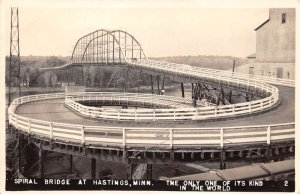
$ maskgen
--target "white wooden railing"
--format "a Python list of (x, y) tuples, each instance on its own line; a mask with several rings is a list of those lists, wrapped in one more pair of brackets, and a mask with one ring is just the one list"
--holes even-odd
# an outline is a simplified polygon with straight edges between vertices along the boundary
[[(55, 140), (62, 140), (71, 142), (84, 144), (111, 145), (128, 148), (133, 147), (148, 147), (153, 145), (167, 148), (205, 146), (218, 146), (265, 143), (269, 144), (280, 141), (295, 140), (295, 123), (289, 123), (269, 125), (210, 128), (150, 128), (140, 127), (130, 128), (98, 126), (87, 126), (37, 120), (18, 115), (14, 112), (19, 105), (33, 101), (65, 98), (66, 94), (43, 94), (37, 95), (27, 96), (15, 99), (10, 106), (8, 111), (9, 115), (9, 122), (18, 129), (27, 133), (44, 137)], [(263, 91), (269, 95), (265, 98), (249, 102), (215, 107), (202, 107), (191, 110), (193, 115), (185, 115), (186, 118), (194, 119), (215, 118), (249, 114), (266, 109), (276, 104), (279, 98), (278, 89), (264, 82), (268, 82), (269, 78), (264, 78), (263, 81), (255, 76), (246, 76), (239, 74), (234, 74), (223, 71), (201, 68), (178, 64), (157, 61), (137, 60), (128, 60), (128, 64), (157, 71), (169, 72), (173, 74), (179, 74), (202, 80), (209, 79), (217, 83), (231, 85), (246, 89)], [(279, 85), (284, 85), (285, 83), (279, 79), (274, 81)], [(166, 113), (176, 117), (176, 113), (172, 112), (172, 109), (168, 109), (172, 113)], [(164, 116), (155, 113), (155, 120), (159, 116)], [(287, 83), (288, 86), (294, 87), (293, 83)], [(201, 111), (196, 110), (201, 108)], [(133, 115), (136, 117), (137, 113)]]
[[(80, 114), (86, 117), (107, 119), (128, 120), (160, 120), (165, 119), (169, 120), (188, 119), (194, 118), (197, 109), (192, 108), (191, 104), (193, 100), (185, 98), (170, 96), (155, 95), (149, 94), (120, 93), (116, 93), (102, 92), (100, 93), (94, 92), (90, 93), (80, 93), (67, 96), (65, 100), (65, 105)], [(90, 100), (114, 102), (115, 101), (120, 104), (122, 102), (128, 104), (129, 102), (133, 104), (138, 102), (144, 104), (157, 105), (161, 105), (170, 107), (171, 108), (157, 109), (145, 109), (141, 108), (137, 109), (125, 109), (103, 108), (87, 106), (77, 102), (78, 101), (92, 101)], [(198, 99), (197, 104), (203, 106), (208, 106), (215, 107), (215, 105), (207, 102), (199, 101)], [(211, 108), (214, 110), (216, 108)]]
[[(229, 105), (219, 106), (210, 106), (194, 108), (190, 106), (183, 106), (185, 105), (163, 100), (155, 99), (155, 102), (152, 98), (146, 99), (149, 97), (139, 97), (122, 95), (111, 95), (111, 96), (107, 93), (104, 95), (100, 93), (98, 97), (96, 93), (83, 96), (78, 96), (74, 95), (65, 97), (65, 105), (80, 114), (86, 117), (95, 118), (118, 120), (132, 120), (136, 121), (147, 120), (151, 120), (155, 121), (160, 120), (201, 120), (215, 118), (219, 118), (235, 116), (254, 113), (265, 110), (266, 108), (270, 108), (274, 103), (274, 101), (269, 102), (269, 99), (264, 99), (257, 101)], [(126, 103), (130, 102), (134, 104), (134, 102), (159, 104), (172, 107), (173, 108), (147, 109), (140, 108), (138, 109), (125, 109), (103, 108), (87, 106), (77, 102), (78, 101), (90, 101), (88, 100), (116, 101), (119, 103), (122, 101)]]
[[(118, 110), (106, 109), (104, 112), (103, 109), (93, 109), (70, 100), (66, 100), (65, 104), (82, 115), (98, 118), (125, 120), (165, 120), (163, 119), (172, 120), (201, 120), (215, 118), (234, 117), (234, 116), (250, 114), (265, 110), (275, 105), (279, 99), (279, 94), (277, 88), (264, 82), (273, 79), (257, 76), (251, 76), (243, 74), (233, 73), (226, 71), (205, 68), (201, 68), (182, 64), (178, 64), (161, 61), (150, 60), (144, 59), (140, 60), (138, 59), (134, 60), (128, 59), (126, 62), (131, 66), (136, 66), (161, 72), (170, 73), (178, 75), (182, 75), (199, 80), (210, 80), (210, 82), (215, 82), (224, 85), (224, 84), (234, 86), (248, 90), (256, 91), (259, 90), (265, 92), (268, 96), (262, 99), (248, 102), (221, 106), (193, 108), (177, 109), (142, 110)], [(295, 85), (279, 79), (272, 80), (279, 85), (288, 85), (292, 87)]]
[(120, 127), (92, 126), (79, 125), (53, 122), (38, 120), (18, 115), (14, 112), (18, 106), (25, 103), (41, 100), (47, 100), (64, 98), (66, 94), (59, 94), (47, 94), (27, 96), (15, 99), (10, 106), (8, 110), (9, 116), (9, 123), (18, 129), (26, 133), (35, 135), (55, 140), (60, 140), (89, 145), (89, 144), (110, 145), (129, 148), (132, 147), (145, 147), (153, 145), (167, 149), (172, 148), (203, 146), (219, 146), (247, 144), (251, 144), (264, 143), (269, 144), (280, 141), (294, 140), (295, 136), (295, 123), (290, 123), (267, 125), (244, 126), (232, 127), (197, 128), (170, 128)]
[[(126, 59), (126, 63), (130, 65), (136, 66), (136, 65), (145, 67), (146, 68), (159, 68), (159, 70), (166, 70), (172, 72), (172, 73), (181, 74), (191, 73), (193, 71), (200, 73), (210, 75), (209, 77), (213, 77), (217, 78), (215, 75), (229, 76), (234, 78), (235, 76), (236, 80), (243, 79), (250, 80), (254, 80), (271, 84), (291, 87), (295, 87), (295, 80), (270, 77), (264, 76), (254, 75), (242, 73), (233, 72), (221, 70), (205, 68), (197, 67), (184, 64), (180, 64), (162, 61), (151, 60), (145, 59), (136, 59), (134, 60), (130, 59)], [(55, 67), (48, 67), (42, 68), (40, 69), (46, 70), (63, 69), (76, 64), (71, 63), (67, 63), (67, 64), (61, 66)]]
[(194, 77), (201, 77), (212, 78), (226, 81), (228, 79), (233, 82), (237, 81), (238, 84), (240, 79), (247, 80), (258, 82), (263, 82), (271, 84), (279, 85), (284, 86), (295, 87), (295, 80), (278, 78), (263, 76), (246, 74), (221, 70), (192, 66), (184, 64), (180, 64), (162, 61), (153, 60), (139, 59), (135, 60), (127, 59), (129, 65), (141, 66), (145, 68), (153, 68), (159, 70), (167, 71), (178, 74), (192, 75)]
[[(181, 108), (185, 108), (190, 107), (193, 102), (193, 99), (171, 96), (151, 94), (135, 93), (130, 93), (108, 92), (79, 92), (77, 93), (73, 92), (68, 95), (67, 98), (74, 101), (92, 101), (90, 100), (99, 101), (116, 101), (126, 103), (138, 102), (143, 104), (152, 105), (161, 105), (165, 107)], [(205, 101), (198, 100), (197, 99), (196, 104), (200, 106), (216, 106), (215, 104)]]
[[(258, 90), (263, 91), (269, 95), (268, 97), (248, 102), (227, 105), (217, 106), (208, 106), (195, 108), (189, 107), (180, 108), (164, 109), (123, 109), (95, 108), (86, 106), (78, 103), (73, 100), (69, 99), (65, 99), (65, 105), (77, 112), (87, 117), (122, 120), (154, 120), (152, 121), (161, 120), (201, 120), (219, 118), (233, 117), (238, 116), (251, 114), (263, 111), (273, 106), (278, 102), (279, 98), (278, 89), (275, 87), (260, 81), (239, 79), (238, 82), (239, 86), (254, 90)], [(226, 82), (231, 84), (230, 82), (236, 83), (237, 79), (233, 81), (230, 76), (225, 77), (218, 75), (218, 79)], [(160, 98), (168, 100), (175, 97), (169, 97), (157, 95), (156, 98)], [(117, 96), (112, 96), (110, 100), (118, 100)], [(210, 78), (215, 78), (214, 75), (209, 75)], [(137, 94), (135, 94), (127, 94), (133, 96)], [(181, 101), (184, 102), (183, 98)]]

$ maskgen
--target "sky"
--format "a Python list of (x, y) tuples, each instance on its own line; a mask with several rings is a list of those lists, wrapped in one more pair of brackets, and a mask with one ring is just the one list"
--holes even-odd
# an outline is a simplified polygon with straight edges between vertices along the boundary
[[(120, 29), (125, 30), (134, 36), (142, 45), (146, 55), (149, 57), (156, 57), (186, 55), (208, 55), (231, 56), (240, 57), (244, 58), (251, 54), (255, 53), (256, 41), (256, 37), (255, 28), (268, 19), (269, 12), (267, 8), (198, 8), (186, 7), (182, 8), (166, 7), (141, 7), (143, 8), (126, 7), (122, 8), (118, 7), (77, 7), (79, 6), (65, 8), (59, 7), (34, 7), (26, 6), (19, 8), (20, 32), (20, 51), (22, 56), (31, 55), (47, 56), (52, 55), (70, 56), (77, 40), (82, 36), (98, 29)], [(6, 33), (9, 38), (9, 12), (7, 12), (8, 23), (4, 24), (8, 26)]]

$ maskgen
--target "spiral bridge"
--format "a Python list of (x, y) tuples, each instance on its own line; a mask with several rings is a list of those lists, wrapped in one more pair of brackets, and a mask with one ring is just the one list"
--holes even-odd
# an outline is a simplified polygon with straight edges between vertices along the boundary
[[(237, 158), (247, 160), (253, 156), (260, 159), (264, 158), (269, 159), (275, 156), (293, 155), (295, 143), (294, 103), (294, 81), (288, 80), (247, 75), (212, 69), (195, 67), (187, 65), (151, 60), (146, 57), (140, 43), (129, 33), (119, 30), (114, 31), (98, 30), (79, 39), (74, 48), (71, 61), (67, 64), (60, 67), (43, 68), (43, 70), (51, 70), (69, 68), (73, 66), (108, 65), (120, 65), (133, 69), (137, 69), (153, 76), (163, 76), (180, 83), (194, 83), (198, 86), (205, 85), (233, 90), (237, 90), (256, 97), (245, 102), (216, 104), (197, 99), (176, 98), (169, 96), (141, 94), (117, 93), (62, 93), (25, 96), (14, 100), (8, 110), (10, 124), (23, 135), (30, 137), (33, 141), (44, 149), (49, 150), (105, 160), (129, 163), (164, 163), (175, 160), (196, 160), (219, 159), (223, 161)], [(89, 102), (94, 105), (111, 103), (111, 105), (143, 107), (143, 109), (117, 109), (88, 106)], [(196, 106), (191, 105), (195, 101)]]

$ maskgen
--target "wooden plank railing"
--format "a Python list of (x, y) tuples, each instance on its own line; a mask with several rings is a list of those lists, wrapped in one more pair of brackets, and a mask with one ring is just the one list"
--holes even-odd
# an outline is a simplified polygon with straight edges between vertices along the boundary
[(142, 59), (133, 60), (127, 59), (127, 63), (131, 65), (135, 65), (142, 66), (145, 68), (154, 68), (158, 70), (167, 71), (178, 74), (182, 74), (191, 75), (198, 77), (205, 77), (218, 78), (219, 75), (221, 80), (222, 76), (223, 78), (227, 78), (230, 80), (247, 80), (259, 82), (264, 82), (266, 83), (278, 85), (291, 87), (295, 87), (295, 80), (278, 78), (269, 77), (265, 76), (253, 75), (241, 73), (234, 72), (221, 70), (206, 68), (192, 66), (184, 64), (180, 64), (162, 61), (161, 61)]
[(88, 145), (92, 144), (105, 145), (113, 145), (121, 148), (157, 146), (167, 149), (184, 147), (207, 146), (220, 146), (248, 144), (266, 143), (267, 144), (295, 139), (295, 123), (289, 123), (269, 125), (240, 126), (236, 127), (192, 128), (150, 128), (138, 127), (132, 128), (126, 127), (86, 126), (38, 120), (18, 115), (14, 112), (19, 105), (26, 103), (41, 100), (49, 100), (53, 99), (64, 98), (66, 94), (43, 94), (41, 95), (25, 96), (14, 100), (10, 106), (8, 111), (9, 115), (9, 123), (18, 129), (26, 133), (36, 135), (54, 140), (61, 140)]
[[(74, 92), (68, 94), (67, 98), (74, 101), (113, 101), (126, 102), (124, 103), (131, 102), (138, 102), (144, 104), (144, 103), (150, 105), (160, 105), (165, 107), (182, 108), (187, 108), (192, 106), (193, 100), (193, 99), (172, 96), (160, 95), (149, 94), (129, 93), (106, 92), (80, 92), (76, 93)], [(216, 106), (215, 104), (208, 102), (200, 100), (197, 100), (196, 103), (200, 106)]]
[[(274, 94), (266, 98), (249, 102), (219, 106), (213, 106), (209, 104), (211, 106), (200, 107), (194, 108), (190, 106), (185, 106), (182, 104), (172, 102), (171, 100), (179, 100), (177, 99), (168, 97), (160, 99), (153, 95), (141, 95), (118, 93), (79, 93), (68, 96), (65, 100), (65, 105), (80, 114), (86, 117), (106, 119), (125, 120), (132, 120), (136, 121), (147, 120), (151, 120), (155, 121), (160, 120), (200, 120), (220, 118), (230, 117), (251, 114), (266, 110), (276, 104), (278, 96)], [(94, 100), (126, 102), (137, 102), (159, 104), (170, 107), (172, 108), (148, 109), (123, 109), (103, 108), (87, 106), (79, 103), (76, 101), (88, 101), (90, 100)], [(182, 100), (178, 102), (187, 102)], [(170, 100), (168, 102), (164, 99)]]
[[(10, 106), (8, 111), (9, 115), (9, 122), (18, 129), (30, 134), (34, 134), (51, 139), (60, 139), (83, 144), (112, 144), (116, 146), (129, 148), (132, 147), (147, 147), (152, 145), (164, 147), (168, 149), (176, 147), (214, 146), (218, 146), (265, 143), (269, 144), (280, 141), (295, 140), (295, 123), (289, 123), (269, 125), (228, 127), (214, 128), (146, 128), (142, 127), (128, 128), (97, 126), (85, 126), (53, 122), (43, 121), (29, 118), (15, 114), (15, 110), (19, 105), (30, 102), (40, 100), (46, 100), (60, 98), (65, 98), (65, 94), (43, 94), (37, 95), (27, 96), (15, 99)], [(130, 118), (134, 117), (136, 120), (141, 114), (141, 118), (147, 118), (150, 114), (154, 120), (163, 119), (180, 116), (189, 119), (197, 119), (216, 118), (248, 114), (264, 110), (276, 104), (279, 99), (279, 93), (277, 88), (266, 83), (269, 82), (270, 78), (259, 78), (256, 76), (247, 76), (235, 73), (234, 74), (223, 71), (194, 67), (186, 65), (163, 62), (159, 61), (137, 60), (127, 60), (127, 64), (157, 71), (168, 72), (178, 75), (183, 75), (195, 78), (199, 80), (207, 80), (224, 85), (236, 86), (236, 87), (254, 91), (259, 90), (265, 92), (268, 96), (262, 99), (238, 104), (213, 107), (202, 107), (195, 109), (186, 110), (166, 109), (167, 110), (159, 109), (155, 113), (143, 112), (128, 109), (129, 113), (124, 113), (122, 117)], [(294, 87), (294, 83), (277, 79), (271, 79), (278, 85), (285, 85)], [(120, 118), (120, 112), (117, 112), (118, 117), (116, 117), (116, 113), (112, 111), (106, 111), (106, 118)], [(89, 109), (88, 113), (92, 115), (96, 113)], [(78, 108), (80, 112), (87, 112), (82, 109)]]

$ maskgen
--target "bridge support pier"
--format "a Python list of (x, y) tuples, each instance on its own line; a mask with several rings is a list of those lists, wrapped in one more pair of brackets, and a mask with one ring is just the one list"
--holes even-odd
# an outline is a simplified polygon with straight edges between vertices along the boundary
[(73, 155), (69, 155), (69, 171), (72, 172), (73, 170)]
[(21, 148), (22, 140), (20, 135), (18, 132), (17, 137), (17, 148), (16, 146), (17, 150), (17, 167), (16, 171), (18, 175), (19, 174), (21, 170)]
[(196, 107), (197, 105), (197, 100), (202, 99), (202, 87), (200, 83), (199, 82), (195, 84), (192, 84), (192, 92), (193, 106)]
[(220, 92), (218, 96), (217, 102), (217, 106), (221, 105), (220, 104), (221, 101), (224, 106), (225, 104), (225, 96), (223, 88), (221, 86)]
[(82, 144), (82, 146), (78, 149), (80, 149), (84, 156), (86, 156), (86, 148), (84, 144)]
[(170, 153), (170, 158), (173, 162), (175, 159), (175, 154), (172, 150)]
[(191, 83), (192, 87), (192, 89), (191, 94), (193, 100), (194, 98), (194, 83)]
[(151, 75), (150, 74), (151, 86), (151, 93), (154, 94), (153, 80), (153, 76)]
[(251, 101), (250, 100), (248, 93), (247, 93), (245, 97), (247, 102)]
[(44, 164), (45, 150), (42, 149), (42, 144), (41, 142), (39, 149), (39, 165), (38, 163), (39, 168), (38, 177), (40, 178), (44, 178)]
[(133, 164), (129, 163), (127, 165), (126, 172), (127, 176), (127, 180), (132, 180), (133, 168)]
[(223, 147), (220, 152), (220, 170), (226, 169), (226, 162), (224, 162), (225, 160), (225, 153)]
[(143, 81), (141, 79), (142, 71), (140, 71), (139, 78), (138, 82), (137, 93), (139, 93), (141, 81)]
[(192, 83), (192, 95), (193, 103), (193, 107), (196, 107), (196, 99), (197, 95), (196, 97), (197, 89), (197, 84)]
[(230, 90), (229, 95), (229, 100), (228, 100), (231, 105), (232, 101), (232, 90)]
[(83, 65), (81, 65), (81, 72), (82, 76), (81, 74), (82, 78), (82, 83), (84, 87), (85, 85), (85, 79), (84, 72)]
[(184, 98), (185, 97), (184, 88), (183, 82), (182, 84), (181, 82), (181, 86), (182, 98)]
[(126, 161), (127, 153), (126, 149), (124, 147), (122, 152), (123, 154), (122, 155), (123, 161)]
[(96, 159), (95, 158), (91, 158), (91, 179), (95, 179), (96, 177)]
[(152, 178), (152, 164), (147, 164), (146, 178), (147, 180), (151, 180)]
[(270, 149), (268, 144), (265, 152), (265, 156), (268, 161), (270, 158)]
[(124, 89), (124, 93), (128, 92), (127, 91), (127, 84), (128, 76), (128, 72), (129, 70), (127, 66), (125, 77)]
[(157, 75), (157, 92), (159, 96), (160, 94), (160, 87), (159, 84), (160, 86), (159, 80), (160, 82), (160, 77), (161, 76)]
[(160, 95), (164, 95), (164, 91), (165, 93), (164, 89), (165, 75), (163, 75), (162, 86), (161, 92)]

